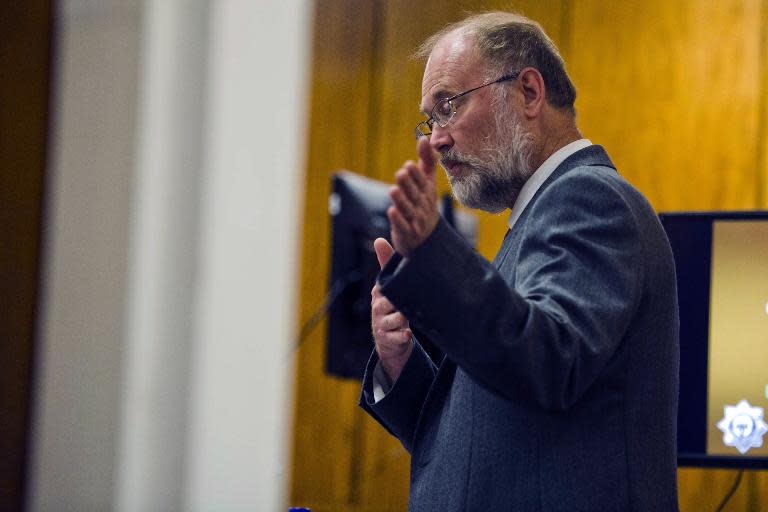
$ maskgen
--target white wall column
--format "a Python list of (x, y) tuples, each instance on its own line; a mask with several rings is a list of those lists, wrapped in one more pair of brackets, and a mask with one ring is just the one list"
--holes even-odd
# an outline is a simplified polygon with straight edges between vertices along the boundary
[(292, 374), (288, 355), (294, 334), (298, 260), (298, 230), (301, 210), (305, 144), (310, 6), (302, 0), (271, 2), (232, 0), (211, 3), (211, 44), (209, 53), (208, 120), (205, 141), (206, 151), (199, 246), (198, 289), (195, 317), (196, 347), (193, 376), (188, 463), (187, 509), (195, 511), (236, 510), (279, 510), (284, 504), (284, 465), (287, 455)]
[(141, 33), (142, 53), (139, 82), (136, 160), (131, 218), (132, 223), (129, 262), (119, 447), (115, 486), (117, 510), (127, 512), (143, 510), (184, 510), (185, 474), (189, 402), (196, 398), (190, 394), (192, 352), (195, 347), (193, 311), (197, 285), (198, 241), (200, 225), (200, 203), (204, 142), (209, 18), (207, 0), (165, 0), (145, 3)]

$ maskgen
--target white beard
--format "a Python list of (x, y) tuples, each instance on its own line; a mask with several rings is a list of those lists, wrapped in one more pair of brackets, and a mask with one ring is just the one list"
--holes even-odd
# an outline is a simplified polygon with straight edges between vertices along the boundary
[(512, 207), (523, 185), (530, 177), (533, 172), (530, 163), (533, 147), (532, 135), (525, 131), (518, 115), (505, 105), (495, 111), (495, 140), (489, 140), (487, 146), (481, 151), (485, 158), (459, 152), (452, 148), (443, 153), (441, 157), (468, 166), (471, 170), (459, 176), (448, 175), (454, 197), (463, 205), (493, 213), (497, 213)]

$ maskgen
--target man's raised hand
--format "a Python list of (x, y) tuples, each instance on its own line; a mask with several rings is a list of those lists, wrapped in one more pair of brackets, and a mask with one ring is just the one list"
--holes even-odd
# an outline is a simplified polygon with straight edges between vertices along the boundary
[(387, 212), (391, 227), (392, 240), (396, 251), (406, 257), (416, 248), (422, 244), (435, 228), (439, 219), (439, 213), (437, 207), (435, 180), (436, 159), (427, 137), (423, 137), (418, 140), (417, 148), (419, 159), (417, 164), (410, 160), (405, 162), (395, 175), (396, 184), (390, 189), (390, 197), (393, 203)]

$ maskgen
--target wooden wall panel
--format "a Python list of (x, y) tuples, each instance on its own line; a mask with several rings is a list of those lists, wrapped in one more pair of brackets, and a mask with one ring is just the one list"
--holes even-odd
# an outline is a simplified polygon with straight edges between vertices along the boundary
[(758, 143), (757, 167), (759, 171), (757, 179), (757, 204), (759, 208), (768, 209), (768, 0), (761, 0), (759, 58), (761, 89), (761, 98), (759, 110), (759, 119), (757, 139)]
[[(372, 58), (374, 3), (351, 0), (320, 0), (316, 3), (314, 44), (306, 183), (299, 319), (302, 325), (322, 303), (328, 286), (329, 251), (329, 218), (327, 206), (332, 171), (343, 167), (363, 171), (367, 168), (369, 95)], [(363, 417), (355, 406), (359, 389), (355, 382), (325, 376), (325, 326), (322, 322), (295, 352), (296, 369), (295, 404), (291, 474), (290, 503), (311, 506), (314, 511), (346, 510), (354, 492), (351, 477), (357, 470), (352, 461), (357, 457), (356, 426)]]
[[(302, 324), (321, 303), (328, 281), (329, 229), (327, 206), (330, 172), (340, 166), (388, 182), (403, 161), (416, 155), (412, 128), (421, 119), (418, 110), (423, 63), (407, 58), (419, 43), (445, 23), (462, 18), (466, 10), (515, 9), (539, 21), (559, 46), (579, 92), (577, 103), (579, 124), (585, 136), (606, 147), (624, 176), (637, 185), (659, 210), (768, 207), (768, 164), (765, 155), (767, 90), (765, 0), (606, 2), (598, 0), (531, 0), (520, 2), (436, 0), (428, 2), (356, 0), (318, 0), (315, 24), (315, 46), (302, 267), (300, 320)], [(311, 506), (314, 510), (391, 511), (406, 509), (409, 458), (399, 443), (356, 407), (358, 384), (323, 375), (325, 325), (320, 325), (298, 350), (291, 495), (290, 503)], [(683, 511), (712, 509), (730, 486), (735, 473), (724, 470), (681, 469), (680, 496)], [(746, 475), (732, 505), (734, 510), (758, 510), (767, 506), (768, 481), (765, 472)], [(489, 258), (495, 253), (506, 228), (506, 215), (480, 214), (479, 251)], [(439, 191), (448, 191), (447, 179), (439, 172)]]
[(759, 38), (760, 34), (760, 3), (756, 1), (616, 2), (607, 3), (599, 0), (575, 0), (572, 7), (571, 38), (567, 58), (568, 66), (579, 91), (577, 105), (580, 126), (587, 136), (606, 146), (623, 175), (639, 187), (659, 210), (755, 208), (755, 187), (760, 88)]

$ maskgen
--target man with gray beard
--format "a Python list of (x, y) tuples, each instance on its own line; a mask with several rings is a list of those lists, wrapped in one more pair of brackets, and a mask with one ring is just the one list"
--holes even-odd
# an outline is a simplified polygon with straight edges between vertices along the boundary
[[(604, 149), (583, 138), (576, 125), (575, 90), (556, 47), (537, 23), (516, 14), (496, 12), (472, 16), (445, 28), (424, 42), (419, 54), (427, 59), (422, 86), (422, 111), (427, 118), (417, 126), (419, 161), (407, 161), (396, 173), (389, 216), (393, 246), (381, 238), (374, 244), (382, 269), (372, 293), (372, 325), (375, 347), (366, 370), (360, 404), (411, 452), (410, 511), (509, 510), (532, 511), (677, 511), (675, 442), (678, 376), (678, 324), (674, 264), (668, 242), (651, 206), (639, 192), (619, 176)], [(493, 212), (510, 208), (509, 231), (492, 263), (479, 256), (438, 216), (434, 179), (438, 158), (449, 178), (454, 195), (464, 205)], [(445, 352), (443, 361), (431, 361), (410, 326)]]

